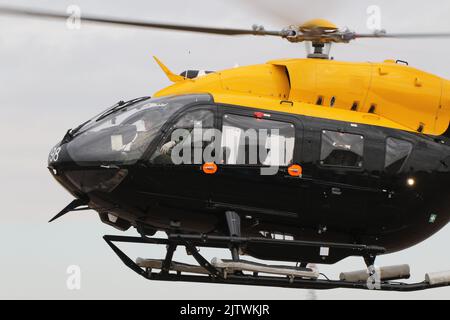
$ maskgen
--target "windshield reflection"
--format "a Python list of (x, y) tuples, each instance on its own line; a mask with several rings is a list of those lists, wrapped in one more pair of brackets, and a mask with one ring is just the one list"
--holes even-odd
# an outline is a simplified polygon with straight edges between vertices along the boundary
[(70, 156), (77, 164), (88, 165), (101, 163), (132, 164), (141, 158), (151, 143), (158, 135), (162, 127), (172, 115), (186, 105), (196, 102), (202, 101), (206, 102), (211, 100), (210, 95), (187, 95), (182, 96), (147, 99), (128, 105), (117, 106), (104, 112), (81, 128), (72, 141), (68, 144), (67, 149)]

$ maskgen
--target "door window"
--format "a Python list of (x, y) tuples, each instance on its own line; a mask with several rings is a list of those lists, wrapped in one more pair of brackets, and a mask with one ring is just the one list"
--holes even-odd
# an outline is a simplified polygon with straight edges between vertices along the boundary
[(324, 130), (322, 132), (322, 139), (320, 161), (321, 165), (326, 166), (333, 166), (355, 168), (363, 168), (364, 144), (364, 137), (360, 135)]
[(225, 114), (223, 120), (221, 143), (223, 155), (222, 156), (222, 163), (230, 165), (249, 165), (272, 166), (286, 166), (292, 163), (293, 159), (295, 140), (295, 128), (293, 124), (285, 122), (231, 114)]
[(203, 153), (204, 148), (212, 142), (205, 140), (205, 131), (214, 128), (214, 112), (210, 110), (200, 109), (201, 110), (188, 111), (180, 117), (178, 119), (165, 136), (165, 138), (159, 145), (151, 158), (151, 162), (157, 164), (193, 164), (202, 163)]

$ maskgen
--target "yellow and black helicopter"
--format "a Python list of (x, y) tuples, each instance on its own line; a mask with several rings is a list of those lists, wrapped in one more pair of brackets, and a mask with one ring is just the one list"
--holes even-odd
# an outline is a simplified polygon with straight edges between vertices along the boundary
[[(429, 273), (421, 283), (401, 283), (391, 281), (409, 278), (409, 267), (405, 265), (373, 269), (376, 256), (408, 248), (426, 239), (445, 226), (450, 218), (450, 81), (413, 68), (403, 61), (388, 60), (381, 63), (352, 63), (335, 61), (328, 56), (332, 43), (345, 43), (362, 38), (405, 38), (450, 37), (449, 33), (423, 34), (389, 34), (384, 31), (362, 34), (339, 29), (331, 22), (319, 19), (273, 32), (256, 25), (251, 29), (224, 29), (134, 21), (83, 15), (82, 21), (224, 35), (248, 35), (280, 37), (294, 43), (308, 42), (312, 49), (307, 59), (274, 60), (263, 64), (212, 72), (186, 71), (178, 75), (156, 60), (173, 84), (151, 96), (119, 102), (66, 134), (49, 154), (48, 167), (54, 178), (76, 198), (50, 221), (72, 211), (94, 209), (102, 221), (122, 231), (134, 226), (141, 237), (103, 236), (107, 243), (127, 266), (147, 279), (317, 289), (348, 288), (411, 291), (450, 285), (450, 272)], [(333, 264), (350, 256), (362, 256), (369, 270), (341, 274), (339, 281), (323, 278), (312, 264)], [(167, 245), (167, 253), (164, 259), (131, 259), (112, 242), (124, 242)], [(0, 13), (66, 20), (66, 15), (54, 12), (0, 7)], [(230, 249), (233, 259), (207, 261), (199, 252), (198, 247)], [(176, 247), (184, 247), (199, 265), (190, 265), (172, 261)], [(297, 262), (295, 267), (277, 266), (241, 260), (243, 254), (263, 260)], [(157, 231), (167, 232), (167, 238), (152, 238)]]

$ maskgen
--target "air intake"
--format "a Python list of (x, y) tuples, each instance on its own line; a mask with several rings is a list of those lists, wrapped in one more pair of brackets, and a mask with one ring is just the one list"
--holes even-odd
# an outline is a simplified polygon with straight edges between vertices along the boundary
[(213, 73), (213, 71), (197, 70), (185, 70), (187, 71), (183, 71), (180, 75), (184, 77), (189, 79), (193, 79), (198, 77), (212, 73)]

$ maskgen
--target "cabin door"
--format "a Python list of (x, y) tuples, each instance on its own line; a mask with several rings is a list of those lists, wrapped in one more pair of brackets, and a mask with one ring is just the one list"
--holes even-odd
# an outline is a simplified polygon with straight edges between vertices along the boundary
[(221, 129), (221, 148), (222, 156), (218, 164), (218, 170), (215, 176), (212, 199), (215, 204), (227, 208), (235, 208), (244, 212), (259, 214), (269, 217), (276, 223), (283, 218), (298, 218), (299, 209), (302, 205), (302, 200), (299, 188), (300, 179), (298, 177), (294, 179), (288, 175), (287, 168), (296, 162), (301, 152), (301, 141), (303, 134), (303, 125), (296, 117), (253, 109), (220, 106), (219, 125)]
[(205, 132), (215, 128), (216, 114), (216, 107), (211, 105), (189, 107), (176, 116), (161, 134), (160, 141), (153, 152), (145, 169), (141, 171), (144, 176), (139, 178), (145, 185), (143, 189), (173, 206), (189, 206), (197, 208), (202, 208), (209, 202), (211, 187), (210, 183), (211, 177), (202, 173), (203, 150), (212, 142), (206, 140)]
[(337, 126), (330, 122), (323, 122), (311, 129), (308, 139), (310, 143), (305, 148), (305, 152), (315, 159), (312, 163), (311, 198), (318, 233), (350, 231), (359, 232), (365, 230), (367, 223), (367, 202), (369, 193), (368, 176), (366, 165), (369, 155), (366, 148), (368, 141), (367, 133), (358, 125), (344, 124)]

